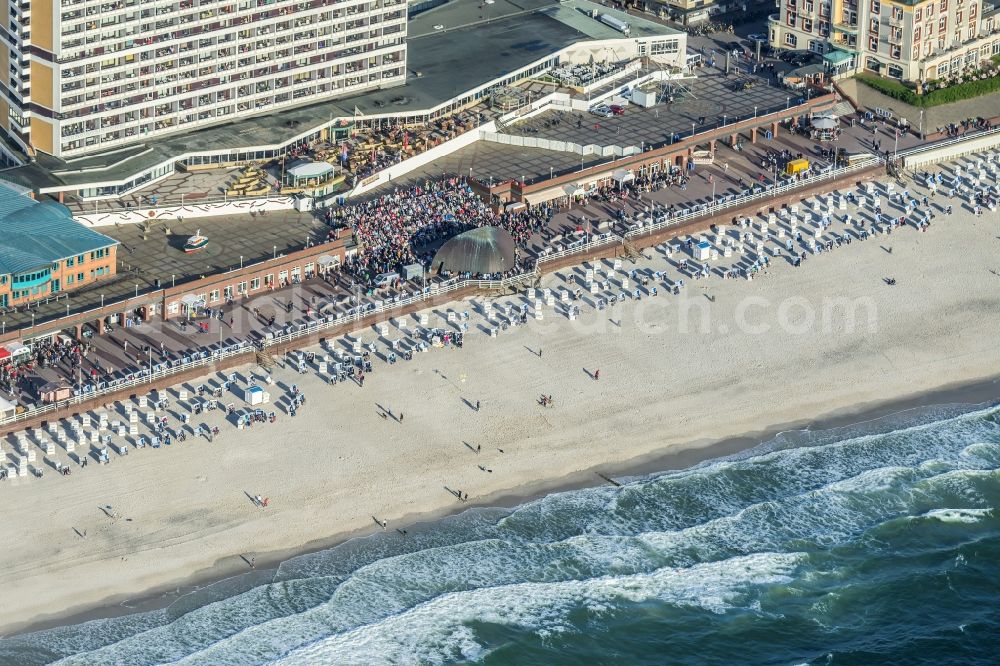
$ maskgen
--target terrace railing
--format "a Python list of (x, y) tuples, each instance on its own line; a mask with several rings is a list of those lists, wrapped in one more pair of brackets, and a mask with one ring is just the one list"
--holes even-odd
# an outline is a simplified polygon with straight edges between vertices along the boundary
[(871, 157), (846, 166), (833, 169), (798, 180), (790, 181), (744, 195), (736, 196), (714, 204), (707, 204), (689, 209), (673, 217), (658, 216), (656, 221), (628, 231), (623, 236), (627, 239), (639, 238), (678, 224), (697, 218), (715, 215), (729, 209), (738, 208), (755, 201), (774, 198), (786, 193), (826, 181), (836, 180), (851, 173), (867, 169), (884, 163), (883, 158), (872, 155)]
[(20, 413), (0, 418), (0, 427), (26, 421), (48, 414), (60, 412), (96, 398), (139, 387), (196, 369), (209, 367), (218, 361), (239, 356), (253, 353), (284, 345), (348, 324), (356, 324), (362, 320), (380, 317), (452, 292), (468, 288), (487, 290), (505, 289), (521, 283), (526, 279), (541, 275), (544, 264), (572, 256), (580, 256), (696, 218), (709, 216), (754, 201), (777, 196), (787, 192), (844, 176), (882, 163), (883, 159), (874, 156), (864, 161), (712, 205), (696, 208), (668, 219), (664, 216), (642, 228), (629, 231), (623, 236), (610, 232), (571, 241), (562, 248), (539, 257), (535, 269), (499, 280), (457, 279), (433, 284), (408, 295), (369, 303), (335, 315), (331, 314), (305, 323), (288, 325), (281, 334), (269, 334), (257, 341), (242, 341), (217, 349), (194, 352), (177, 361), (155, 364), (119, 379), (104, 382), (84, 384), (78, 394), (70, 398), (28, 409)]

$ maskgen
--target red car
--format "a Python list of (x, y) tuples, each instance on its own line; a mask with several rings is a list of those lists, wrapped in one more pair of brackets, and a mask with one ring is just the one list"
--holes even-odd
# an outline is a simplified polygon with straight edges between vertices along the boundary
[(625, 114), (625, 108), (619, 105), (612, 105), (609, 107), (613, 115), (620, 116)]

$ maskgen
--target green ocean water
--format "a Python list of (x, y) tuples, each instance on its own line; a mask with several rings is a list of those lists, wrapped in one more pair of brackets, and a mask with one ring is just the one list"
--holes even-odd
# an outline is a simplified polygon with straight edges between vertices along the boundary
[(480, 509), (414, 528), (406, 539), (382, 534), (284, 562), (264, 583), (240, 577), (193, 593), (163, 610), (91, 622), (0, 640), (0, 664), (486, 664), (993, 664), (1000, 647), (1000, 411), (996, 407), (951, 405), (909, 411), (872, 422), (829, 431), (786, 433), (746, 453), (683, 470), (632, 479), (619, 489), (610, 486), (556, 493), (515, 508)]

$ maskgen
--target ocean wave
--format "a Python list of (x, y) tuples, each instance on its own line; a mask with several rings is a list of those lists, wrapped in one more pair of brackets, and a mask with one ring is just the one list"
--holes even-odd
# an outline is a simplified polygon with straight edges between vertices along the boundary
[(485, 623), (513, 626), (539, 634), (573, 630), (567, 617), (579, 608), (598, 616), (621, 604), (638, 604), (653, 600), (677, 606), (694, 606), (719, 614), (739, 603), (748, 608), (753, 601), (748, 592), (751, 587), (785, 584), (792, 580), (795, 568), (804, 556), (794, 553), (760, 553), (754, 555), (682, 569), (662, 568), (647, 574), (554, 583), (526, 583), (510, 586), (484, 588), (446, 595), (375, 624), (327, 638), (293, 652), (276, 663), (287, 666), (322, 663), (357, 664), (441, 664), (478, 657), (490, 648), (475, 641), (468, 625)]
[[(779, 555), (826, 552), (833, 547), (857, 543), (876, 527), (917, 515), (944, 521), (981, 519), (997, 500), (997, 443), (1000, 439), (997, 407), (964, 408), (949, 406), (830, 431), (786, 433), (749, 453), (703, 463), (693, 468), (635, 478), (619, 489), (607, 486), (556, 493), (512, 509), (477, 509), (411, 530), (407, 540), (376, 535), (286, 561), (269, 583), (226, 596), (207, 594), (186, 598), (163, 611), (89, 623), (0, 641), (0, 663), (44, 663), (61, 658), (65, 664), (197, 663), (236, 664), (264, 663), (284, 657), (295, 660), (322, 648), (359, 656), (374, 644), (391, 651), (413, 643), (419, 634), (395, 644), (383, 631), (409, 636), (405, 617), (415, 624), (443, 612), (443, 630), (419, 645), (428, 659), (479, 659), (492, 648), (477, 641), (461, 617), (476, 618), (475, 603), (493, 603), (495, 612), (522, 613), (527, 628), (544, 604), (520, 607), (493, 597), (499, 591), (528, 590), (553, 604), (553, 621), (539, 623), (538, 632), (558, 632), (565, 610), (578, 601), (591, 611), (655, 590), (707, 609), (726, 609), (726, 594), (698, 594), (682, 584), (680, 571), (696, 578), (715, 571), (709, 590), (733, 590), (753, 577), (732, 569), (729, 582), (717, 567), (728, 562), (755, 562)], [(462, 612), (447, 616), (448, 603), (458, 604)], [(920, 415), (941, 418), (921, 423)]]
[(987, 517), (992, 516), (993, 508), (981, 508), (977, 509), (934, 509), (923, 514), (919, 517), (932, 519), (948, 523), (976, 523)]

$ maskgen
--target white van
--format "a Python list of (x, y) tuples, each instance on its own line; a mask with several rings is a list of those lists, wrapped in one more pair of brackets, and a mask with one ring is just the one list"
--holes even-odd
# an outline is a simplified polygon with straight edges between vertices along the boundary
[(374, 285), (377, 288), (386, 288), (396, 286), (401, 278), (397, 273), (393, 272), (391, 273), (386, 273), (380, 274), (376, 277)]

